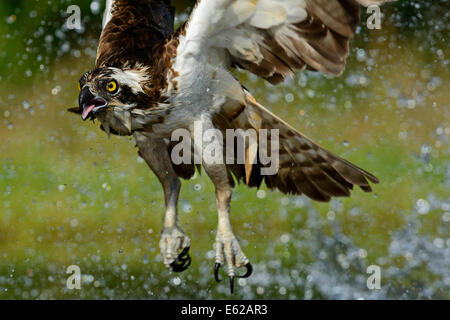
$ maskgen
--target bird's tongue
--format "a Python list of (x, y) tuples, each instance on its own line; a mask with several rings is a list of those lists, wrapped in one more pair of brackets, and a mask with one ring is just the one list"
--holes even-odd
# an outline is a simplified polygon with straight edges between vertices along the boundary
[(95, 107), (95, 105), (90, 105), (86, 107), (85, 107), (82, 113), (82, 119), (85, 120), (86, 120), (89, 115), (91, 112)]

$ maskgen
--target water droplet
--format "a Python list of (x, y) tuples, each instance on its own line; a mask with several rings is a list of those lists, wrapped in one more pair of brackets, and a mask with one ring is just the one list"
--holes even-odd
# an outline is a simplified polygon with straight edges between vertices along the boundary
[(177, 277), (173, 279), (173, 284), (177, 286), (181, 284), (181, 279), (178, 277)]
[(284, 234), (280, 237), (280, 241), (285, 244), (289, 242), (290, 238), (289, 234)]
[(426, 155), (431, 153), (431, 146), (427, 144), (425, 144), (421, 146), (421, 153), (422, 155)]
[(289, 93), (285, 95), (285, 99), (287, 103), (292, 103), (294, 100), (294, 95), (291, 93)]
[(427, 200), (422, 199), (418, 199), (416, 203), (416, 209), (418, 213), (424, 215), (428, 213), (430, 209), (430, 205)]
[(450, 222), (450, 212), (445, 212), (442, 216), (442, 221), (445, 222)]
[(93, 14), (98, 14), (100, 11), (100, 3), (96, 1), (93, 1), (92, 3), (91, 1), (90, 8)]
[(79, 223), (77, 219), (72, 219), (70, 223), (71, 227), (73, 228), (77, 227)]
[(57, 87), (53, 88), (51, 92), (52, 92), (52, 95), (58, 95), (60, 93), (61, 89), (61, 87), (59, 86), (55, 86)]
[(327, 214), (327, 218), (332, 221), (335, 219), (336, 215), (334, 211), (329, 211)]
[(183, 212), (188, 213), (192, 211), (192, 207), (190, 203), (186, 202), (183, 202), (182, 207)]
[(256, 194), (259, 199), (264, 199), (266, 196), (266, 191), (262, 190), (258, 190)]
[(433, 243), (436, 247), (441, 248), (443, 248), (445, 243), (443, 239), (439, 238), (435, 238), (437, 239), (434, 239)]
[(9, 24), (14, 24), (12, 23), (16, 22), (17, 17), (15, 16), (17, 15), (12, 14), (14, 15), (9, 15), (11, 16), (7, 17), (6, 22)]

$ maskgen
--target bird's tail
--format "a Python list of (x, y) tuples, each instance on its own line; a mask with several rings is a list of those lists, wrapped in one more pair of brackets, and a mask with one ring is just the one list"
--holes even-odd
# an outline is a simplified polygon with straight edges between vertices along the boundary
[[(246, 152), (245, 165), (230, 165), (229, 169), (238, 180), (244, 181), (247, 185), (259, 187), (263, 180), (269, 188), (273, 189), (277, 188), (284, 193), (293, 194), (303, 194), (315, 200), (322, 201), (328, 201), (334, 196), (349, 196), (354, 184), (358, 186), (367, 193), (372, 191), (369, 181), (373, 183), (379, 182), (375, 176), (318, 145), (258, 103), (246, 90), (245, 94), (246, 104), (245, 109), (235, 118), (231, 122), (232, 128), (254, 128), (260, 136), (261, 129), (266, 129), (268, 140), (266, 154), (278, 152), (278, 166), (274, 174), (262, 175), (260, 170), (270, 165), (263, 165), (260, 157), (262, 145), (258, 143), (258, 152)], [(278, 146), (272, 147), (270, 141), (272, 129), (278, 129)]]

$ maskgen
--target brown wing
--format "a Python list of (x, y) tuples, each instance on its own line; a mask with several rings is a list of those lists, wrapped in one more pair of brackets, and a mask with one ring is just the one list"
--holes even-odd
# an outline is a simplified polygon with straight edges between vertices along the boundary
[(190, 18), (186, 30), (186, 39), (196, 39), (191, 48), (186, 44), (186, 51), (195, 52), (195, 44), (203, 41), (201, 47), (209, 46), (222, 51), (224, 55), (218, 55), (216, 50), (211, 50), (210, 59), (220, 56), (223, 61), (216, 61), (222, 64), (231, 62), (231, 66), (244, 68), (274, 84), (281, 82), (285, 77), (305, 68), (321, 71), (327, 74), (338, 75), (343, 72), (349, 51), (349, 43), (360, 20), (360, 5), (380, 4), (388, 0), (200, 0)]
[[(345, 64), (349, 51), (349, 43), (354, 34), (356, 27), (360, 21), (360, 4), (369, 4), (368, 0), (306, 0), (307, 19), (298, 23), (287, 23), (268, 29), (264, 29), (248, 26), (261, 36), (260, 41), (255, 40), (263, 57), (258, 63), (239, 55), (232, 55), (232, 60), (236, 66), (244, 68), (274, 84), (281, 82), (287, 76), (304, 68), (319, 71), (333, 75), (339, 75), (345, 70)], [(370, 3), (382, 3), (383, 0), (375, 1)]]
[(97, 54), (96, 67), (120, 67), (127, 63), (141, 63), (145, 65), (149, 63), (152, 58), (152, 53), (155, 46), (165, 41), (174, 32), (174, 8), (170, 6), (170, 0), (115, 0), (112, 5), (111, 18), (105, 27), (101, 35)]
[[(250, 94), (246, 91), (246, 107), (237, 118), (230, 118), (224, 112), (215, 115), (214, 121), (216, 126), (223, 130), (230, 128), (253, 129), (257, 130), (264, 129), (279, 129), (279, 163), (277, 172), (273, 175), (261, 175), (262, 165), (258, 157), (259, 151), (255, 155), (257, 162), (252, 165), (254, 159), (246, 158), (246, 165), (228, 165), (229, 171), (235, 176), (238, 181), (242, 181), (251, 187), (259, 187), (264, 181), (269, 188), (279, 190), (284, 193), (290, 194), (305, 195), (317, 201), (327, 201), (336, 196), (349, 196), (354, 185), (358, 186), (367, 193), (372, 191), (369, 181), (373, 183), (379, 182), (375, 176), (318, 145), (259, 104)], [(272, 153), (266, 151), (269, 156)]]

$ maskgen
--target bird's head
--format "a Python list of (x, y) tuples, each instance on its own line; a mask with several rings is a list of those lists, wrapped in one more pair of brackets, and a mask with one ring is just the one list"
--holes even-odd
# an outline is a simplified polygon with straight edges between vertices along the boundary
[(95, 69), (84, 74), (80, 79), (78, 84), (79, 88), (79, 108), (68, 110), (81, 114), (82, 120), (93, 119), (105, 113), (109, 110), (113, 110), (117, 108), (125, 110), (130, 110), (145, 102), (146, 97), (145, 88), (150, 79), (145, 69), (122, 69), (109, 67)]

